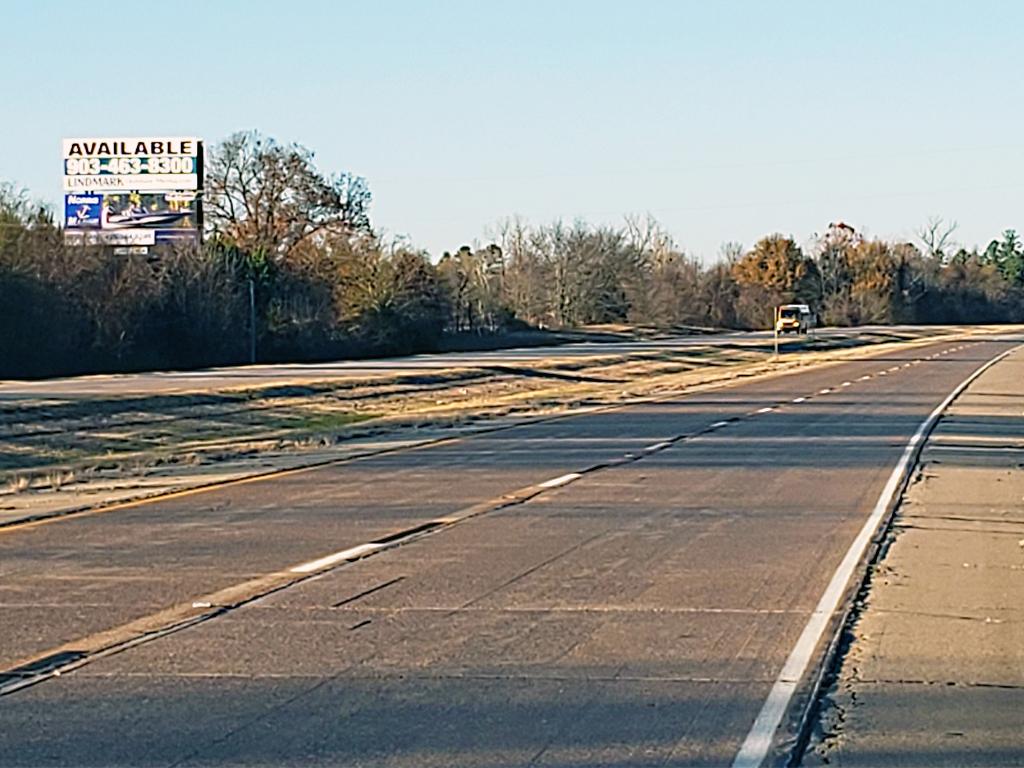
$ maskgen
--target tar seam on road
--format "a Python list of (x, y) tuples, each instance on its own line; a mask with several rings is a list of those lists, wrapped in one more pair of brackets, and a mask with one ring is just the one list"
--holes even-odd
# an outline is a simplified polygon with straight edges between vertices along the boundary
[(902, 456), (890, 475), (875, 506), (835, 572), (773, 685), (759, 713), (732, 763), (733, 768), (756, 768), (762, 764), (772, 747), (775, 734), (812, 659), (814, 652), (838, 608), (856, 568), (861, 562), (883, 519), (901, 494), (909, 474), (909, 470), (919, 454), (919, 449), (945, 409), (975, 380), (991, 367), (1024, 345), (1019, 345), (996, 356), (979, 367), (953, 390), (929, 415), (920, 425), (904, 449)]

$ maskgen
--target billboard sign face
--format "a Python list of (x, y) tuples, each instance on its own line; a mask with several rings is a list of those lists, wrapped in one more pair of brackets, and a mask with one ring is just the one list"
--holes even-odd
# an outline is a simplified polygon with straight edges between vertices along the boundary
[(63, 140), (64, 170), (64, 188), (65, 192), (116, 190), (136, 191), (145, 190), (196, 190), (200, 189), (201, 142), (194, 137), (174, 138), (67, 139)]
[(65, 241), (72, 244), (127, 246), (137, 247), (176, 242), (199, 242), (202, 225), (202, 141), (193, 137), (65, 139), (63, 145), (65, 204)]

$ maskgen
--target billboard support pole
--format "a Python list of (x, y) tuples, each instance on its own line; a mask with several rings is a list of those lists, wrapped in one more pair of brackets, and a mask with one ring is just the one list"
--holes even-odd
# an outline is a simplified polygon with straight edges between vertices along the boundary
[(251, 277), (248, 282), (249, 304), (249, 356), (251, 365), (256, 363), (256, 324), (255, 301), (255, 281)]

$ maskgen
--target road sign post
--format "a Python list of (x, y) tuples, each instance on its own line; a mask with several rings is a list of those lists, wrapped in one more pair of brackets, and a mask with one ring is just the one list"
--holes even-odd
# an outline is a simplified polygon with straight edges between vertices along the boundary
[(256, 347), (256, 323), (255, 300), (255, 281), (251, 276), (248, 282), (249, 306), (249, 355), (251, 364), (255, 364), (257, 352)]
[(779, 333), (778, 328), (779, 324), (780, 310), (779, 306), (773, 306), (773, 330), (774, 352), (774, 358), (777, 362), (779, 355)]

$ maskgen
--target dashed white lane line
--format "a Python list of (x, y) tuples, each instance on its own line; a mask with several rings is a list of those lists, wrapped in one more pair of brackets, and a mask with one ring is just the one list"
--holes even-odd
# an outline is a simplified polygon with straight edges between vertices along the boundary
[(539, 484), (538, 487), (548, 489), (562, 486), (572, 482), (582, 477), (581, 473), (569, 473), (546, 481)]
[(728, 425), (728, 421), (718, 421), (711, 424), (710, 427), (711, 429), (715, 429), (723, 427)]
[(311, 573), (344, 561), (358, 559), (387, 545), (377, 543), (367, 543), (350, 548), (291, 568), (290, 573)]
[(817, 393), (820, 395), (822, 395), (830, 393), (832, 391), (831, 388), (824, 388)]
[(864, 375), (860, 377), (859, 376), (858, 381), (864, 381), (868, 380), (873, 377), (870, 375)]
[(646, 452), (654, 452), (662, 450), (671, 446), (673, 443), (665, 441), (666, 442), (661, 442), (648, 446), (643, 449)]
[(888, 371), (884, 370), (877, 373), (879, 374), (876, 375), (883, 376), (888, 375)]
[(774, 407), (765, 407), (758, 409), (755, 413), (760, 414), (768, 413), (774, 410)]
[(841, 385), (843, 387), (848, 387), (852, 385), (852, 382), (848, 381), (844, 381)]
[(805, 397), (797, 397), (790, 402), (795, 403), (801, 403), (806, 401), (808, 399)]

